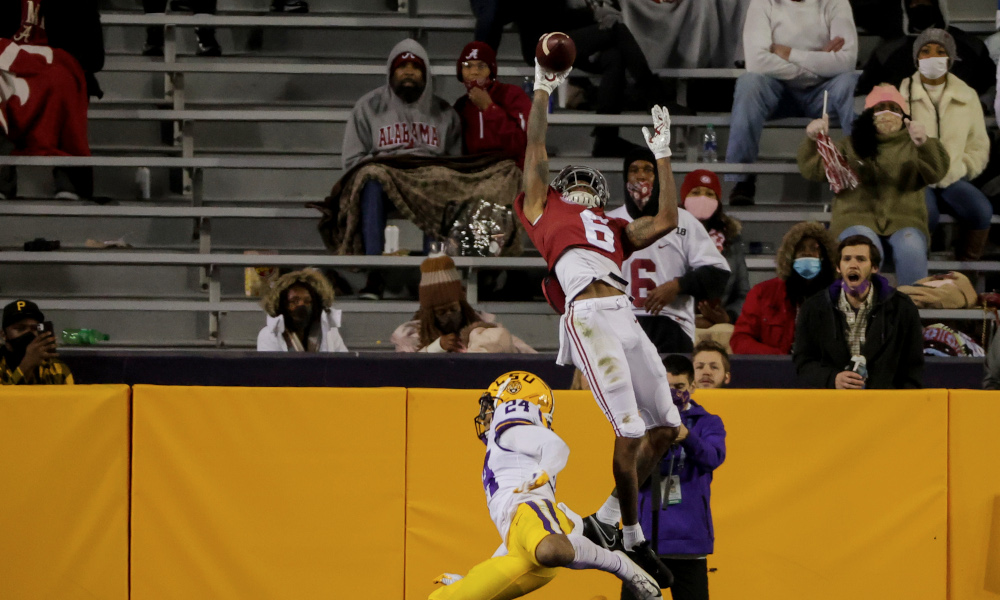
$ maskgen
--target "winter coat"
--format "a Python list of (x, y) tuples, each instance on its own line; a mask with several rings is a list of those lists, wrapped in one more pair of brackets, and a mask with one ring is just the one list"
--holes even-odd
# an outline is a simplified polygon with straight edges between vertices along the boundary
[(460, 116), (463, 133), (465, 154), (498, 153), (505, 158), (513, 158), (517, 163), (519, 168), (523, 168), (524, 157), (526, 145), (526, 129), (532, 101), (524, 91), (517, 86), (498, 82), (493, 80), (486, 90), (494, 103), (485, 110), (480, 110), (466, 95), (459, 98), (453, 106)]
[[(872, 274), (872, 293), (876, 294), (866, 329), (866, 341), (861, 350), (867, 362), (868, 378), (865, 386), (869, 389), (916, 389), (922, 387), (923, 349), (923, 333), (918, 310), (909, 297), (891, 288), (885, 278)], [(834, 388), (836, 375), (850, 367), (851, 353), (845, 330), (845, 318), (838, 305), (842, 288), (838, 281), (825, 290), (806, 300), (800, 310), (797, 322), (793, 356), (800, 384), (806, 388)]]
[[(832, 213), (831, 231), (836, 237), (849, 226), (867, 226), (881, 236), (888, 236), (903, 228), (911, 227), (919, 230), (930, 240), (924, 190), (927, 186), (938, 182), (947, 174), (950, 162), (947, 152), (939, 140), (930, 138), (919, 148), (910, 139), (908, 130), (904, 127), (900, 131), (886, 135), (878, 135), (878, 154), (873, 158), (862, 161), (855, 152), (850, 137), (842, 140), (836, 145), (858, 172), (860, 184), (857, 188), (844, 190), (835, 196)], [(803, 177), (815, 181), (826, 181), (824, 164), (817, 150), (816, 142), (806, 137), (800, 146), (798, 154), (798, 165)]]
[[(726, 450), (725, 442), (726, 432), (721, 418), (711, 414), (692, 400), (689, 409), (681, 413), (682, 421), (690, 432), (678, 447), (672, 448), (664, 457), (660, 464), (661, 476), (666, 479), (673, 462), (674, 474), (679, 476), (681, 492), (681, 502), (667, 507), (659, 512), (659, 526), (657, 552), (662, 555), (673, 554), (706, 555), (714, 552), (714, 530), (710, 504), (713, 473), (725, 460)], [(639, 506), (640, 524), (647, 538), (652, 540), (652, 492), (648, 485), (640, 491)], [(667, 499), (661, 495), (665, 505)]]
[(776, 270), (779, 277), (759, 283), (751, 289), (735, 324), (730, 346), (734, 354), (765, 354), (786, 355), (790, 353), (794, 339), (795, 321), (798, 309), (788, 297), (786, 280), (794, 275), (793, 265), (796, 247), (803, 238), (810, 237), (819, 241), (823, 246), (832, 271), (832, 259), (838, 255), (836, 240), (822, 224), (817, 222), (802, 222), (793, 226), (784, 236), (776, 258)]
[(731, 323), (735, 323), (742, 310), (744, 302), (750, 290), (749, 277), (749, 272), (746, 262), (746, 253), (741, 233), (743, 224), (736, 218), (724, 215), (726, 240), (722, 253), (730, 268), (730, 275), (723, 293), (721, 303), (729, 315)]
[[(49, 46), (64, 50), (76, 59), (85, 73), (89, 96), (103, 98), (103, 93), (94, 75), (103, 69), (105, 61), (105, 52), (98, 4), (96, 0), (42, 0), (40, 10), (41, 16)], [(11, 39), (16, 35), (22, 23), (22, 2), (18, 0), (5, 0), (0, 8), (0, 38)]]
[(347, 352), (348, 349), (344, 343), (338, 329), (341, 324), (341, 311), (332, 307), (335, 296), (333, 287), (322, 273), (314, 269), (305, 269), (285, 274), (278, 278), (262, 301), (262, 305), (268, 316), (266, 325), (258, 333), (257, 351), (290, 351), (284, 335), (286, 329), (283, 315), (280, 312), (280, 300), (285, 291), (296, 284), (303, 284), (311, 289), (319, 299), (321, 306), (314, 305), (314, 309), (320, 309), (320, 326), (322, 337), (319, 352)]
[[(496, 324), (497, 327), (476, 329), (469, 332), (469, 338), (464, 353), (537, 353), (534, 349), (497, 322), (495, 315), (484, 312), (478, 312), (479, 320), (484, 322)], [(425, 347), (421, 347), (420, 340), (420, 320), (413, 320), (402, 324), (392, 333), (391, 340), (397, 352), (416, 352), (439, 353), (445, 352), (440, 343), (440, 338)]]
[(990, 139), (987, 133), (983, 108), (976, 91), (953, 74), (948, 73), (939, 108), (935, 106), (921, 82), (919, 72), (901, 82), (900, 91), (909, 104), (912, 118), (926, 127), (928, 137), (939, 138), (949, 155), (950, 165), (947, 175), (931, 187), (944, 188), (962, 179), (973, 179), (983, 172), (988, 162), (990, 150)]
[[(353, 107), (345, 129), (342, 150), (343, 170), (348, 171), (364, 158), (388, 154), (411, 154), (425, 156), (458, 156), (461, 152), (461, 124), (457, 113), (445, 100), (435, 95), (428, 54), (420, 44), (410, 38), (400, 42), (392, 49), (386, 62), (387, 84), (362, 96)], [(426, 66), (425, 76), (426, 86), (420, 98), (412, 104), (407, 104), (393, 91), (389, 82), (391, 75), (391, 64), (395, 57), (405, 52), (410, 52), (421, 58)]]

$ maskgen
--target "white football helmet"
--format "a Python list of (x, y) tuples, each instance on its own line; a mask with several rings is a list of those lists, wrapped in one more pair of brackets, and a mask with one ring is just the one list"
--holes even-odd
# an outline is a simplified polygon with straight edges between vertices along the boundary
[(607, 181), (603, 175), (597, 170), (586, 166), (568, 165), (551, 181), (550, 186), (560, 192), (565, 200), (590, 208), (603, 208), (607, 203), (610, 197)]

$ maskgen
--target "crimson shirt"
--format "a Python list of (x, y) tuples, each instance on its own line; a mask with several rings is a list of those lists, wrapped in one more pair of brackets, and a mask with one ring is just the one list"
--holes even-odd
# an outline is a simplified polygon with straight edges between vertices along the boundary
[(526, 93), (518, 86), (493, 81), (487, 89), (493, 102), (486, 110), (481, 110), (465, 95), (458, 99), (454, 106), (461, 119), (464, 141), (465, 154), (475, 154), (495, 152), (515, 160), (519, 168), (523, 168), (526, 140), (526, 129), (532, 102)]

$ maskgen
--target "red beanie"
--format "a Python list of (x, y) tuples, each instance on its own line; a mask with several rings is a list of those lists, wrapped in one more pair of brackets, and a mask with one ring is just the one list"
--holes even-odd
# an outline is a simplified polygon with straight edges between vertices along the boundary
[(497, 76), (496, 56), (494, 50), (487, 44), (483, 42), (475, 41), (466, 45), (456, 63), (457, 73), (457, 77), (459, 81), (463, 81), (462, 72), (462, 63), (471, 60), (480, 60), (486, 63), (491, 73), (490, 78), (495, 80)]
[(390, 75), (401, 65), (406, 62), (412, 62), (426, 74), (426, 64), (422, 58), (414, 53), (409, 51), (404, 51), (398, 55), (392, 60), (390, 70)]
[(711, 188), (715, 193), (717, 198), (721, 203), (722, 197), (721, 186), (719, 178), (714, 172), (708, 170), (700, 169), (691, 172), (686, 176), (682, 184), (679, 202), (682, 206), (685, 199), (692, 189), (703, 186)]

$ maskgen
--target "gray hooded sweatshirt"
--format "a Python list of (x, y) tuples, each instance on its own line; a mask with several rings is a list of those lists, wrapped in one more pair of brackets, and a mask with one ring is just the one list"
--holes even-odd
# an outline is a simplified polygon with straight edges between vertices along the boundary
[[(374, 156), (407, 154), (425, 156), (457, 156), (461, 154), (462, 134), (459, 116), (448, 102), (434, 95), (430, 63), (426, 50), (415, 40), (405, 38), (392, 49), (387, 60), (387, 81), (385, 85), (370, 92), (359, 99), (352, 110), (343, 138), (342, 157), (344, 171), (349, 170), (362, 160)], [(392, 61), (403, 52), (410, 52), (422, 59), (426, 67), (426, 86), (420, 98), (412, 104), (407, 104), (394, 93), (389, 83)]]

